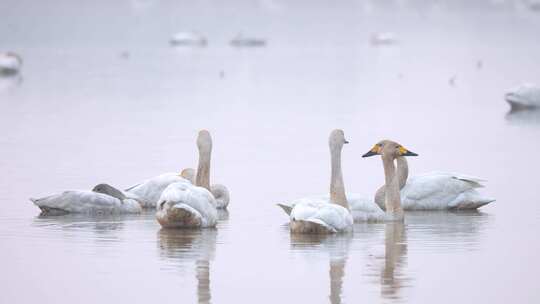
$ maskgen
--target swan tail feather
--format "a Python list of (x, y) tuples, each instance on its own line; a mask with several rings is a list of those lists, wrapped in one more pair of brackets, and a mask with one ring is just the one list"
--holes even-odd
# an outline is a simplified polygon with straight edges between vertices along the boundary
[(276, 204), (276, 205), (282, 208), (284, 212), (288, 215), (290, 215), (290, 214), (292, 210), (294, 208), (285, 204), (280, 203)]

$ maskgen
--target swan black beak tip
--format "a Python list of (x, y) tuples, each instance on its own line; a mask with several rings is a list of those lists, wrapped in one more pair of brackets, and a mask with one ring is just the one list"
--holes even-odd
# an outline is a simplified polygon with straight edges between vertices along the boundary
[(418, 154), (411, 151), (407, 151), (404, 155), (403, 153), (403, 156), (419, 156)]
[(369, 157), (376, 155), (377, 155), (377, 153), (372, 151), (369, 151), (361, 156), (364, 158)]

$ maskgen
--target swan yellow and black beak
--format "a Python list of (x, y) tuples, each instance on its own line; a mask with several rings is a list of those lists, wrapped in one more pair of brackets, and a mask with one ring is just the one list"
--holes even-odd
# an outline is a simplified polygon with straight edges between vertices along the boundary
[(401, 146), (399, 148), (399, 155), (402, 156), (418, 156), (418, 154), (408, 150), (408, 149), (405, 148)]
[(366, 153), (361, 156), (364, 157), (368, 157), (376, 155), (379, 155), (381, 150), (381, 146), (379, 144), (375, 144), (373, 148)]

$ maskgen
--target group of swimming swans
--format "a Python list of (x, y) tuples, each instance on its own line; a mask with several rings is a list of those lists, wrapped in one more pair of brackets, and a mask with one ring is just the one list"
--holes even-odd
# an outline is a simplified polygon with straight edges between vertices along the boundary
[(107, 184), (99, 184), (91, 191), (66, 191), (62, 193), (38, 199), (31, 199), (33, 203), (41, 209), (43, 214), (83, 213), (88, 214), (108, 214), (139, 213), (144, 208), (156, 208), (156, 216), (158, 221), (163, 227), (180, 228), (196, 228), (215, 227), (217, 220), (217, 209), (226, 209), (230, 200), (228, 188), (220, 184), (210, 185), (210, 167), (212, 144), (210, 133), (204, 129), (198, 133), (197, 143), (199, 154), (199, 159), (197, 171), (190, 168), (185, 169), (180, 173), (166, 173), (149, 179), (122, 191)]
[[(277, 204), (290, 216), (290, 230), (294, 233), (310, 233), (323, 234), (350, 231), (355, 221), (402, 221), (406, 210), (476, 209), (495, 200), (483, 197), (475, 189), (481, 187), (482, 179), (461, 175), (435, 172), (408, 178), (408, 165), (405, 157), (418, 156), (394, 141), (385, 140), (379, 142), (361, 157), (380, 155), (383, 163), (385, 178), (385, 184), (377, 190), (373, 201), (345, 192), (341, 164), (341, 155), (344, 144), (348, 144), (342, 130), (335, 130), (330, 133), (329, 142), (331, 158), (331, 172), (330, 195), (326, 197), (305, 198), (286, 203)], [(149, 179), (122, 191), (107, 184), (99, 184), (91, 191), (66, 191), (62, 193), (38, 199), (30, 199), (46, 214), (84, 213), (89, 214), (102, 214), (139, 213), (144, 208), (156, 208), (156, 219), (164, 228), (202, 228), (215, 227), (218, 219), (217, 210), (227, 208), (230, 198), (228, 189), (221, 184), (210, 185), (210, 168), (212, 145), (212, 139), (208, 131), (203, 130), (198, 133), (197, 142), (199, 157), (197, 170), (188, 168), (179, 173), (166, 173)]]

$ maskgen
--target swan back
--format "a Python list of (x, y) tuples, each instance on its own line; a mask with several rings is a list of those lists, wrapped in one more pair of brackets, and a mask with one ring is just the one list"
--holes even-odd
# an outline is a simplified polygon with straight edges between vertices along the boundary
[[(325, 227), (330, 232), (343, 232), (352, 230), (353, 220), (352, 216), (348, 209), (336, 204), (330, 204), (328, 201), (324, 202), (312, 201), (314, 202), (305, 202), (295, 205), (290, 214), (291, 223), (297, 221), (310, 222)], [(292, 232), (298, 232), (294, 230), (294, 226), (291, 225)]]
[(476, 189), (482, 187), (482, 179), (465, 175), (439, 172), (431, 172), (411, 177), (401, 192), (404, 208), (408, 210), (467, 209), (474, 209), (494, 201), (494, 199), (481, 196)]
[(133, 186), (125, 190), (129, 196), (138, 197), (143, 208), (155, 208), (160, 196), (166, 187), (175, 182), (182, 182), (186, 180), (177, 173), (166, 173), (149, 179), (139, 184)]
[(163, 192), (158, 202), (156, 216), (161, 225), (165, 227), (187, 228), (190, 227), (215, 227), (217, 220), (217, 215), (216, 202), (212, 194), (206, 189), (202, 187), (197, 187), (186, 181), (170, 184)]

